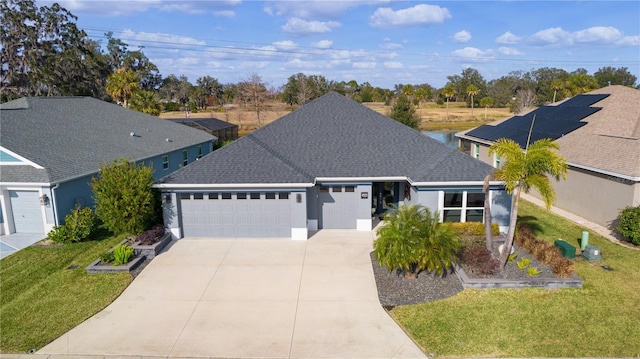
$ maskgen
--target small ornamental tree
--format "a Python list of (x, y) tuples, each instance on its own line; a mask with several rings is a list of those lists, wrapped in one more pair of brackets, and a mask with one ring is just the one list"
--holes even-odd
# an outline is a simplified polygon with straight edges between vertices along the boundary
[(415, 108), (411, 103), (409, 99), (405, 95), (401, 94), (397, 99), (391, 110), (389, 117), (414, 129), (419, 129), (420, 119), (416, 112)]
[(622, 235), (631, 241), (634, 245), (640, 245), (640, 205), (635, 207), (627, 207), (621, 210), (618, 219), (618, 224), (616, 228), (620, 233)]
[(101, 165), (99, 175), (91, 180), (94, 194), (96, 216), (102, 220), (104, 227), (116, 234), (127, 234), (138, 235), (153, 224), (156, 216), (156, 210), (157, 200), (151, 187), (154, 182), (152, 174), (152, 168), (130, 162), (124, 159), (118, 159), (112, 163)]

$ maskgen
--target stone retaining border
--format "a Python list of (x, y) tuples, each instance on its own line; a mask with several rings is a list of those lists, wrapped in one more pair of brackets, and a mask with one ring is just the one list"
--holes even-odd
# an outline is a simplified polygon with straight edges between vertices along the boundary
[(455, 266), (454, 270), (464, 288), (486, 289), (509, 288), (546, 288), (550, 289), (555, 288), (582, 288), (583, 283), (584, 281), (575, 274), (570, 278), (550, 278), (538, 279), (534, 277), (524, 280), (492, 278), (469, 278), (462, 268)]

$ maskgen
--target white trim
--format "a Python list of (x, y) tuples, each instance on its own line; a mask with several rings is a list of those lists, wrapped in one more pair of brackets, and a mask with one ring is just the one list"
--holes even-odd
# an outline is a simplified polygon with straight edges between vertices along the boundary
[(359, 231), (371, 231), (372, 229), (372, 219), (368, 218), (370, 219), (357, 219), (356, 226), (356, 230)]
[[(412, 185), (417, 187), (424, 186), (434, 187), (437, 186), (483, 186), (485, 181), (470, 181), (466, 182), (460, 181), (453, 181), (451, 182), (421, 182), (411, 183)], [(489, 181), (490, 186), (499, 186), (504, 185), (504, 181)]]
[(616, 177), (636, 182), (640, 182), (640, 177), (635, 177), (622, 174), (610, 171), (595, 168), (583, 165), (568, 162), (569, 166), (578, 168), (598, 173)]
[[(9, 154), (24, 163), (18, 163), (24, 165), (29, 165), (38, 169), (43, 169), (45, 168), (41, 166), (36, 163), (29, 160), (22, 156), (21, 156), (14, 152), (9, 150), (2, 146), (0, 146), (0, 150), (1, 150)], [(16, 162), (0, 162), (1, 166), (2, 165), (14, 164)]]
[(4, 187), (13, 186), (31, 186), (29, 187), (24, 187), (27, 188), (49, 187), (53, 184), (49, 183), (39, 183), (19, 182), (0, 182), (0, 186)]
[(308, 229), (306, 228), (291, 228), (291, 239), (294, 240), (307, 240), (308, 238)]
[(227, 184), (216, 184), (210, 183), (208, 184), (154, 184), (152, 188), (171, 189), (237, 189), (244, 189), (251, 188), (255, 189), (274, 188), (286, 189), (297, 188), (306, 188), (313, 187), (314, 183), (249, 183)]
[(461, 139), (465, 139), (470, 141), (475, 142), (482, 144), (484, 144), (489, 146), (494, 142), (490, 141), (481, 139), (463, 134), (456, 133), (455, 136)]
[(409, 181), (408, 177), (404, 176), (391, 176), (389, 177), (315, 177), (316, 184), (318, 182), (390, 182)]
[(172, 240), (180, 239), (182, 237), (181, 234), (181, 228), (170, 228), (169, 230), (171, 234)]

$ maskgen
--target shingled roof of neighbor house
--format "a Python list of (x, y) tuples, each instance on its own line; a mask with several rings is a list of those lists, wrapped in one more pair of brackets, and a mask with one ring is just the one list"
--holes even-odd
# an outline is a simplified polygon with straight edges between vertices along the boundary
[(15, 100), (0, 105), (0, 146), (44, 168), (40, 170), (30, 166), (6, 165), (1, 166), (2, 182), (30, 182), (53, 183), (97, 172), (100, 164), (111, 162), (119, 158), (141, 160), (202, 143), (210, 142), (215, 138), (204, 132), (90, 97), (30, 97)]
[(490, 166), (364, 106), (339, 94), (332, 92), (303, 106), (295, 111), (244, 137), (159, 180), (159, 184), (243, 184), (314, 183), (317, 178), (370, 178), (407, 177), (412, 183), (441, 182), (468, 182), (483, 181), (484, 177), (494, 169)]

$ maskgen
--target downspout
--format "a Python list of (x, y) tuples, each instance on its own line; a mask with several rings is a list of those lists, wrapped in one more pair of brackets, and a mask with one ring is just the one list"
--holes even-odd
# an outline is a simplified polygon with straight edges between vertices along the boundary
[(51, 187), (52, 199), (52, 208), (53, 212), (54, 226), (58, 226), (59, 225), (57, 217), (58, 217), (57, 212), (57, 205), (56, 199), (55, 190), (59, 187), (60, 183), (57, 183), (55, 186)]

